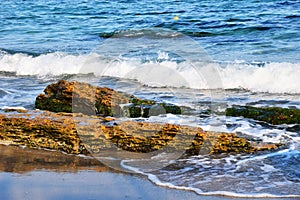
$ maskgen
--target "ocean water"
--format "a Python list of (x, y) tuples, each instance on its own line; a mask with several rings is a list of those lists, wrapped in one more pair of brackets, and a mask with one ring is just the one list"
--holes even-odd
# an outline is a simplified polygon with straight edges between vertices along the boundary
[[(298, 124), (274, 126), (260, 123), (254, 120), (235, 117), (225, 117), (222, 113), (226, 107), (233, 105), (275, 106), (300, 109), (300, 0), (253, 0), (245, 1), (229, 0), (209, 1), (205, 0), (139, 1), (116, 1), (54, 0), (50, 1), (38, 0), (19, 1), (12, 0), (0, 2), (0, 108), (13, 107), (22, 107), (33, 110), (35, 98), (47, 85), (60, 79), (85, 81), (96, 85), (109, 87), (144, 98), (192, 107), (197, 111), (192, 115), (164, 115), (138, 120), (184, 124), (201, 127), (206, 130), (232, 132), (266, 142), (287, 144), (279, 151), (248, 155), (234, 155), (214, 157), (205, 154), (183, 159), (169, 160), (170, 166), (148, 171), (137, 167), (132, 160), (121, 160), (123, 168), (147, 175), (152, 182), (159, 185), (180, 189), (192, 190), (204, 195), (215, 194), (246, 197), (300, 197), (300, 130)], [(209, 116), (202, 116), (202, 111), (213, 107), (216, 112)]]

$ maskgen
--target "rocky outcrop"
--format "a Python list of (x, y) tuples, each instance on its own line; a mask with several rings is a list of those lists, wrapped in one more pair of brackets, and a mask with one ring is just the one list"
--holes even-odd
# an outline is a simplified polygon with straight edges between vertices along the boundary
[(82, 153), (86, 154), (88, 152), (83, 145), (80, 140), (77, 134), (74, 123), (72, 121), (72, 116), (65, 114), (56, 114), (48, 112), (44, 112), (32, 111), (32, 112), (13, 114), (14, 113), (0, 114), (0, 137), (1, 143), (5, 144), (20, 145), (24, 145), (31, 148), (42, 148), (59, 150), (63, 151), (67, 153), (72, 153), (77, 154)]
[(275, 149), (280, 145), (272, 144), (255, 144), (244, 138), (239, 137), (233, 133), (219, 133), (203, 131), (201, 128), (171, 124), (161, 124), (131, 121), (118, 121), (112, 118), (102, 118), (100, 119), (96, 116), (89, 116), (81, 114), (55, 113), (40, 111), (32, 111), (25, 113), (10, 113), (0, 114), (0, 140), (2, 144), (23, 145), (32, 148), (42, 148), (58, 150), (73, 154), (81, 154), (96, 153), (101, 151), (120, 150), (132, 152), (145, 153), (159, 150), (168, 147), (168, 151), (184, 150), (187, 155), (195, 155), (203, 152), (212, 154), (221, 153), (250, 153), (261, 150), (266, 150)]
[(121, 121), (120, 116), (131, 117), (147, 117), (151, 115), (161, 114), (163, 112), (177, 114), (182, 113), (184, 109), (174, 105), (145, 100), (107, 88), (96, 87), (89, 84), (76, 82), (69, 82), (62, 80), (46, 87), (45, 94), (40, 94), (36, 99), (36, 108), (53, 111), (54, 112), (36, 110), (32, 111), (17, 110), (18, 112), (11, 110), (7, 110), (6, 113), (0, 114), (0, 143), (16, 145), (24, 145), (31, 148), (41, 148), (57, 150), (72, 154), (94, 154), (107, 151), (118, 152), (122, 151), (140, 153), (149, 153), (158, 151), (179, 152), (186, 155), (232, 153), (251, 153), (256, 151), (276, 149), (281, 144), (257, 144), (252, 142), (248, 139), (240, 137), (236, 134), (232, 133), (220, 133), (203, 131), (201, 128), (174, 124), (165, 124), (144, 122), (131, 120)]
[(164, 103), (159, 103), (149, 100), (143, 100), (131, 95), (122, 93), (106, 87), (97, 87), (86, 83), (76, 82), (69, 82), (65, 80), (61, 80), (56, 83), (47, 86), (43, 94), (38, 95), (35, 102), (35, 106), (37, 109), (46, 110), (54, 112), (83, 113), (89, 115), (111, 116), (118, 117), (149, 117), (149, 115), (156, 115), (165, 113), (180, 114), (186, 111), (187, 109), (175, 105)]
[(251, 118), (257, 120), (266, 122), (274, 125), (285, 124), (300, 124), (300, 110), (296, 109), (285, 108), (275, 107), (262, 107), (242, 106), (234, 106), (226, 109), (226, 115), (236, 117), (241, 116), (247, 118)]

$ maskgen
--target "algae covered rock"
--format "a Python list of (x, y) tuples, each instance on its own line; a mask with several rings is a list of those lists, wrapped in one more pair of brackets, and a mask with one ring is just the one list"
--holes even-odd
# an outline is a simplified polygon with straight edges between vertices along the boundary
[(68, 83), (65, 81), (60, 81), (55, 84), (48, 85), (45, 89), (44, 92), (46, 94), (41, 94), (36, 97), (35, 106), (35, 107), (39, 109), (52, 111), (55, 112), (72, 112), (72, 95), (73, 87), (74, 83)]
[[(160, 103), (145, 99), (140, 99), (132, 95), (122, 93), (106, 87), (97, 87), (86, 83), (74, 82), (70, 82), (61, 80), (56, 83), (47, 86), (44, 94), (40, 94), (36, 99), (36, 108), (53, 111), (58, 113), (37, 110), (24, 113), (10, 113), (0, 114), (0, 142), (7, 144), (20, 145), (24, 145), (33, 148), (44, 148), (58, 150), (73, 154), (84, 154), (101, 152), (106, 151), (126, 151), (138, 153), (146, 153), (156, 151), (179, 151), (189, 155), (205, 154), (236, 153), (251, 153), (257, 151), (275, 149), (282, 144), (257, 144), (248, 139), (240, 137), (236, 134), (232, 133), (220, 133), (203, 131), (200, 127), (194, 127), (175, 124), (163, 124), (128, 120), (128, 121), (121, 120), (117, 117), (145, 117), (167, 113), (181, 114), (183, 109), (175, 105), (164, 103)], [(106, 116), (115, 116), (110, 118)]]
[(54, 112), (73, 112), (82, 113), (90, 115), (95, 115), (121, 117), (148, 117), (153, 115), (166, 114), (164, 113), (181, 114), (183, 109), (178, 106), (171, 104), (157, 102), (145, 99), (140, 99), (132, 95), (122, 93), (106, 87), (97, 87), (86, 83), (76, 82), (69, 82), (65, 80), (61, 80), (56, 83), (51, 84), (46, 87), (43, 94), (38, 95), (35, 102), (35, 108), (43, 110), (48, 110)]
[(126, 121), (119, 121), (100, 119), (95, 116), (90, 116), (79, 114), (55, 113), (39, 111), (33, 111), (26, 113), (12, 113), (0, 114), (0, 143), (4, 144), (19, 145), (24, 145), (31, 148), (43, 148), (63, 151), (72, 154), (86, 154), (107, 151), (119, 152), (120, 150), (139, 153), (145, 153), (163, 150), (161, 151), (181, 152), (186, 155), (209, 154), (232, 153), (251, 153), (256, 151), (276, 149), (280, 144), (255, 144), (245, 138), (240, 137), (233, 133), (220, 133), (203, 131), (201, 128), (174, 124), (164, 124), (144, 122)]
[(75, 126), (70, 115), (60, 114), (56, 114), (48, 112), (40, 112), (36, 111), (32, 113), (23, 113), (13, 114), (15, 113), (0, 114), (0, 139), (2, 144), (23, 145), (32, 148), (42, 148), (58, 150), (66, 152), (72, 154), (87, 153), (87, 151), (80, 140), (77, 134)]
[(274, 125), (285, 124), (300, 124), (300, 110), (296, 109), (285, 108), (275, 107), (262, 107), (242, 106), (234, 106), (226, 109), (226, 115), (236, 117), (241, 116), (247, 118), (251, 118), (257, 120), (266, 122)]

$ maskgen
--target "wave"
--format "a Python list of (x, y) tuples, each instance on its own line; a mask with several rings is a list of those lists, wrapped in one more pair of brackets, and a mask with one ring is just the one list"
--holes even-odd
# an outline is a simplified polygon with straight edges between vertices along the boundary
[(19, 54), (17, 53), (22, 54), (30, 55), (31, 56), (36, 57), (42, 54), (40, 53), (33, 52), (27, 51), (21, 51), (8, 49), (2, 48), (0, 48), (0, 56), (6, 54)]
[[(160, 38), (158, 39), (165, 38), (177, 38), (182, 37), (182, 34), (189, 36), (201, 38), (199, 37), (208, 37), (220, 35), (221, 35), (225, 33), (215, 33), (207, 31), (191, 31), (185, 30), (181, 32), (183, 33), (178, 33), (178, 32), (174, 30), (173, 32), (165, 33), (166, 34), (159, 33), (155, 33), (148, 31), (133, 31), (129, 34), (125, 35), (125, 37), (131, 38), (145, 36), (143, 37), (152, 38)], [(99, 33), (99, 37), (105, 39), (115, 37), (119, 34), (122, 34), (123, 31), (115, 31), (113, 32), (107, 32)], [(155, 26), (156, 28), (160, 28), (168, 25), (165, 24), (163, 23)]]
[[(180, 26), (189, 26), (189, 23), (185, 22), (179, 22), (175, 24), (166, 22), (162, 22), (153, 26), (158, 30), (162, 30), (161, 29), (165, 30), (164, 32), (160, 31), (155, 31), (155, 29), (130, 30), (120, 30), (109, 32), (103, 32), (99, 33), (99, 37), (104, 39), (111, 38), (127, 37), (128, 38), (137, 38), (142, 37), (158, 39), (167, 38), (179, 38), (183, 36), (183, 35), (188, 36), (195, 38), (209, 37), (216, 36), (222, 36), (235, 34), (256, 32), (263, 31), (268, 31), (272, 29), (281, 28), (278, 26), (257, 26), (243, 27), (239, 24), (215, 23), (211, 22), (211, 24), (201, 24), (202, 28), (210, 31), (200, 31), (188, 29), (181, 29)], [(232, 29), (228, 31), (219, 31), (215, 32), (214, 29)], [(288, 18), (296, 18), (299, 16), (293, 15), (285, 17)]]
[(59, 52), (44, 54), (36, 56), (23, 53), (15, 53), (13, 54), (1, 51), (0, 56), (0, 66), (1, 76), (8, 74), (25, 75), (36, 76), (42, 78), (59, 76), (69, 74), (87, 74), (92, 73), (98, 77), (105, 76), (132, 79), (136, 80), (145, 85), (156, 87), (182, 87), (200, 89), (246, 89), (254, 92), (285, 93), (296, 94), (300, 93), (300, 63), (277, 62), (267, 63), (248, 63), (239, 61), (231, 62), (195, 62), (172, 60), (166, 52), (157, 52), (155, 59), (129, 58), (124, 58), (120, 57), (116, 58), (105, 57), (96, 53), (73, 55)]
[[(242, 159), (238, 156), (232, 156), (225, 158), (209, 159), (201, 156), (197, 156), (179, 160), (179, 167), (169, 170), (168, 167), (152, 172), (145, 172), (137, 167), (131, 166), (131, 162), (135, 162), (135, 160), (125, 160), (121, 161), (121, 166), (125, 169), (135, 173), (145, 175), (150, 181), (159, 186), (181, 190), (193, 191), (200, 195), (211, 196), (219, 195), (224, 196), (242, 198), (299, 198), (300, 196), (297, 191), (298, 183), (286, 180), (282, 182), (279, 180), (274, 179), (274, 175), (272, 173), (279, 171), (277, 166), (274, 167), (266, 162), (269, 160), (275, 155), (285, 155), (284, 159), (294, 160), (299, 155), (299, 151), (284, 151), (283, 151), (268, 155), (264, 157), (258, 156), (247, 159), (247, 157), (243, 158), (243, 162), (237, 162), (238, 159)], [(219, 175), (217, 171), (223, 171)], [(256, 167), (258, 171), (253, 172)]]
[(298, 77), (300, 76), (300, 63), (276, 62), (272, 63), (268, 63), (255, 65), (249, 64), (241, 64), (238, 62), (231, 64), (227, 64), (225, 68), (220, 68), (220, 72), (222, 75), (222, 80), (225, 88), (242, 88), (257, 92), (282, 93), (300, 93), (299, 84), (300, 86), (300, 81)]
[[(159, 25), (155, 27), (158, 29), (152, 29), (132, 30), (120, 30), (109, 32), (105, 32), (99, 33), (99, 37), (104, 38), (118, 38), (122, 37), (131, 38), (137, 38), (144, 37), (156, 39), (157, 38), (161, 39), (164, 38), (176, 38), (181, 37), (184, 35), (183, 34), (177, 31), (169, 29), (170, 30), (165, 29), (161, 29), (161, 25), (160, 27)], [(165, 31), (160, 31), (163, 30)]]

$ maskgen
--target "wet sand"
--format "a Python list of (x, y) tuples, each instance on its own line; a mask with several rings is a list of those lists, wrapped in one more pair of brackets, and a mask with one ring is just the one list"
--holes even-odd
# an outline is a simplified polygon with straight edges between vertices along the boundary
[[(91, 158), (90, 159), (72, 155), (68, 155), (58, 152), (39, 150), (9, 146), (4, 146), (0, 145), (0, 188), (1, 186), (0, 195), (1, 199), (90, 199), (137, 199), (141, 200), (164, 199), (180, 200), (184, 199), (219, 200), (243, 200), (246, 198), (235, 198), (219, 196), (200, 196), (193, 192), (166, 188), (157, 186), (151, 183), (146, 177), (118, 172), (103, 165), (96, 160)], [(264, 200), (269, 200), (273, 198), (261, 198)]]

